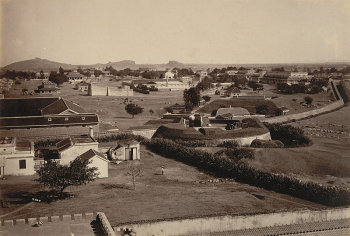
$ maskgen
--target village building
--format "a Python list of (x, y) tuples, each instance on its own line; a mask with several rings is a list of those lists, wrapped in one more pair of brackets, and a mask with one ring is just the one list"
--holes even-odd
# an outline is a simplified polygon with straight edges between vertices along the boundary
[(226, 73), (227, 75), (232, 76), (237, 74), (238, 72), (238, 70), (227, 70)]
[(84, 75), (81, 74), (77, 72), (68, 72), (67, 75), (66, 75), (69, 82), (74, 83), (83, 81)]
[(115, 148), (111, 148), (109, 151), (109, 155), (112, 160), (124, 160), (122, 161), (131, 160), (139, 160), (140, 158), (140, 144), (138, 141), (131, 139), (127, 139), (125, 140), (120, 140)]
[(191, 78), (193, 77), (188, 76), (184, 76), (180, 78), (180, 81), (185, 84), (190, 84), (188, 85), (192, 84), (193, 79)]
[(83, 91), (88, 91), (89, 83), (85, 82), (81, 82), (77, 84), (76, 84), (75, 88), (80, 91), (85, 92)]
[(226, 118), (228, 113), (230, 115), (233, 117), (240, 116), (250, 116), (250, 114), (248, 110), (244, 108), (240, 107), (231, 107), (229, 108), (219, 108), (216, 113), (216, 118), (219, 119), (225, 115)]
[(98, 126), (99, 120), (96, 114), (87, 112), (77, 104), (64, 99), (51, 97), (40, 97), (36, 98), (12, 98), (0, 99), (0, 133), (5, 136), (24, 137), (44, 137), (77, 134), (88, 134), (91, 128), (98, 132)]
[(14, 137), (0, 137), (0, 176), (9, 175), (32, 175), (35, 173), (34, 168), (34, 143), (26, 140), (18, 140)]
[(93, 149), (89, 149), (89, 150), (79, 156), (82, 160), (89, 160), (91, 163), (88, 164), (88, 167), (95, 167), (97, 168), (98, 176), (96, 177), (100, 178), (104, 178), (108, 177), (108, 164), (109, 162), (107, 158), (101, 153)]
[(60, 89), (57, 86), (57, 84), (51, 81), (43, 81), (41, 85), (39, 85), (37, 90), (35, 90), (36, 93), (43, 94), (47, 94), (58, 93)]
[(290, 110), (286, 107), (283, 106), (283, 107), (278, 108), (281, 110), (282, 114), (282, 115), (286, 115)]
[(163, 79), (169, 80), (170, 79), (174, 79), (175, 78), (175, 74), (173, 72), (169, 71), (165, 73), (165, 78)]
[(41, 72), (43, 73), (39, 72), (34, 75), (36, 76), (35, 80), (48, 80), (50, 75), (50, 73), (46, 72)]
[(92, 137), (88, 135), (82, 135), (80, 136), (71, 136), (68, 138), (62, 140), (56, 144), (56, 146), (58, 154), (59, 163), (63, 165), (68, 165), (72, 161), (79, 156), (83, 154), (91, 149), (96, 150), (98, 150), (98, 142)]

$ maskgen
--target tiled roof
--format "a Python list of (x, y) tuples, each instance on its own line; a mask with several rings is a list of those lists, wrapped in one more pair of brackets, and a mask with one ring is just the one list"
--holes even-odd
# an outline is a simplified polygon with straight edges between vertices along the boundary
[(42, 115), (60, 114), (61, 113), (69, 109), (73, 111), (75, 113), (86, 113), (81, 107), (69, 101), (62, 99), (61, 99), (54, 102), (42, 109)]
[(41, 109), (58, 100), (58, 98), (47, 97), (43, 97), (41, 98), (18, 98), (4, 99), (0, 99), (0, 117), (12, 117), (33, 116), (40, 116), (41, 114)]
[(97, 156), (103, 160), (108, 161), (108, 159), (101, 153), (95, 150), (91, 149), (87, 151), (81, 155), (80, 154), (80, 158), (84, 160), (88, 160), (93, 157), (96, 156)]

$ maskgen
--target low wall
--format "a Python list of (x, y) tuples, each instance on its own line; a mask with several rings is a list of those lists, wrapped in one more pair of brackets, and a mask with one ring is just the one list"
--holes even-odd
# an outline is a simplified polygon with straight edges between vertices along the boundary
[(82, 213), (78, 214), (75, 214), (55, 216), (49, 216), (51, 217), (46, 216), (36, 217), (24, 219), (1, 220), (0, 225), (0, 226), (5, 227), (13, 227), (17, 225), (25, 225), (23, 224), (33, 225), (39, 221), (43, 222), (43, 224), (48, 223), (52, 223), (62, 221), (66, 222), (85, 221), (90, 221), (94, 220), (94, 214), (92, 213), (88, 213), (80, 214)]
[(88, 87), (88, 96), (123, 96), (127, 97), (129, 96), (133, 96), (133, 90), (131, 89), (127, 86), (123, 88), (111, 87), (104, 86), (100, 86), (95, 84), (89, 84)]
[(350, 219), (350, 208), (344, 208), (340, 209), (336, 209), (317, 211), (305, 211), (287, 212), (264, 214), (241, 216), (224, 216), (177, 220), (125, 225), (121, 225), (113, 228), (116, 231), (120, 231), (126, 228), (133, 231), (138, 235), (179, 235), (200, 234), (212, 232), (216, 232), (240, 230), (256, 228), (280, 226), (284, 225), (301, 224), (316, 222), (346, 219)]
[(280, 116), (268, 118), (265, 119), (264, 122), (271, 123), (282, 123), (289, 122), (293, 120), (298, 120), (317, 115), (335, 110), (343, 106), (344, 104), (343, 100), (341, 99), (326, 106), (321, 108), (308, 111), (296, 114), (293, 114)]
[(267, 133), (259, 135), (252, 136), (239, 138), (229, 139), (218, 139), (214, 142), (217, 144), (221, 143), (225, 141), (233, 141), (233, 140), (237, 142), (240, 146), (250, 146), (252, 142), (256, 139), (265, 140), (271, 140), (270, 132), (267, 132)]

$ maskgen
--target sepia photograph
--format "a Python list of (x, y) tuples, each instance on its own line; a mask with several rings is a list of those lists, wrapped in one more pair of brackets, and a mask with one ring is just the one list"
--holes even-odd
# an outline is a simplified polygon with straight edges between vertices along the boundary
[(291, 235), (310, 236), (350, 236), (350, 0), (0, 0), (0, 236), (263, 236)]

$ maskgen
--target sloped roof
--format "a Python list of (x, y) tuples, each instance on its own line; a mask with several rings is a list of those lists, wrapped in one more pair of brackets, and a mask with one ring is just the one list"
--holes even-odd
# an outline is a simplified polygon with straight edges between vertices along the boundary
[(233, 115), (250, 115), (249, 111), (247, 109), (240, 107), (232, 107), (230, 108), (219, 108), (217, 111), (216, 116), (227, 114), (229, 113)]
[(108, 161), (108, 159), (101, 153), (95, 150), (91, 149), (87, 151), (79, 156), (80, 158), (84, 160), (88, 160), (93, 157), (96, 156), (105, 161)]
[(41, 110), (45, 107), (58, 100), (58, 98), (48, 97), (42, 97), (40, 98), (14, 98), (0, 99), (0, 117), (11, 117), (34, 116), (40, 116), (41, 114)]
[(64, 139), (60, 141), (57, 144), (56, 142), (57, 151), (60, 152), (72, 146), (73, 144), (73, 142), (71, 138), (67, 138), (65, 139)]
[(70, 110), (74, 112), (75, 113), (86, 113), (81, 107), (74, 103), (63, 99), (61, 99), (52, 103), (45, 107), (41, 110), (43, 116), (44, 115), (59, 114), (67, 110)]
[(87, 135), (81, 135), (73, 136), (73, 135), (68, 138), (62, 140), (57, 143), (56, 144), (56, 145), (58, 152), (62, 152), (62, 151), (67, 149), (77, 143), (93, 143), (97, 141), (93, 138)]

